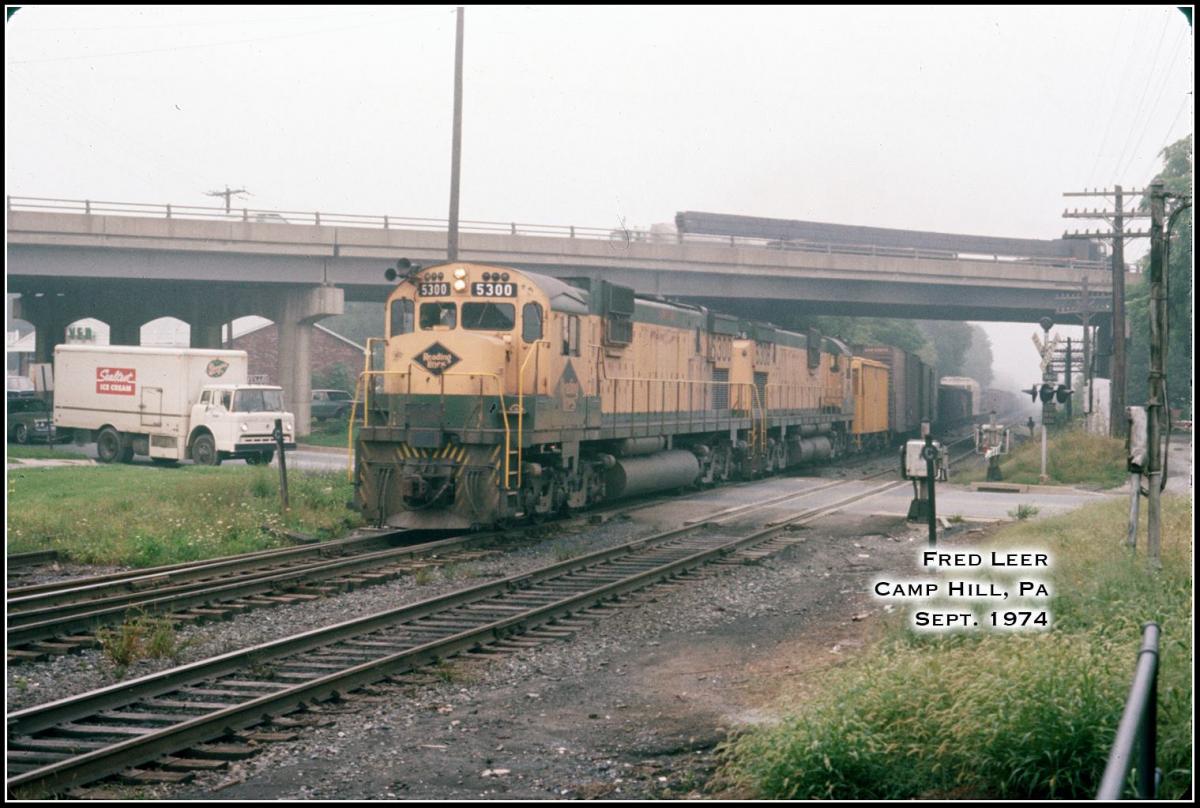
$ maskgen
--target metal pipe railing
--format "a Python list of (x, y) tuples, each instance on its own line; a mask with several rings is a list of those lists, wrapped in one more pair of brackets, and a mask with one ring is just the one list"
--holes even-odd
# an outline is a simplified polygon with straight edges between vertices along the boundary
[[(1138, 656), (1134, 677), (1097, 795), (1096, 800), (1121, 800), (1130, 767), (1136, 768), (1136, 798), (1153, 800), (1156, 796), (1160, 773), (1156, 766), (1157, 718), (1157, 681), (1159, 662), (1159, 641), (1160, 629), (1157, 623), (1149, 622), (1143, 625), (1143, 640)], [(1133, 761), (1136, 748), (1137, 758)]]

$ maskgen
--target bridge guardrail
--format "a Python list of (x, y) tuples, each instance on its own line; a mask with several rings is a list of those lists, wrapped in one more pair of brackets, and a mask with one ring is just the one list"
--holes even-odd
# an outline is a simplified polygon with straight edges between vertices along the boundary
[[(1066, 258), (1059, 259), (959, 253), (945, 250), (799, 241), (620, 228), (606, 228), (528, 223), (461, 220), (458, 229), (464, 233), (535, 236), (616, 241), (625, 243), (672, 244), (693, 243), (798, 252), (937, 260), (1007, 263), (1038, 267), (1109, 271), (1108, 262)], [(255, 209), (244, 207), (227, 211), (225, 207), (7, 196), (7, 211), (80, 213), (87, 215), (116, 215), (152, 218), (213, 220), (263, 224), (279, 224), (435, 231), (447, 231), (449, 223), (444, 219), (312, 211)]]

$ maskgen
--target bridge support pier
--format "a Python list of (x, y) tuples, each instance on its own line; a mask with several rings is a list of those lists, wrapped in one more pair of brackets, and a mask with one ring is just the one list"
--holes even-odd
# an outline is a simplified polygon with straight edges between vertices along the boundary
[(66, 329), (69, 324), (79, 318), (70, 315), (64, 308), (62, 299), (54, 297), (28, 297), (23, 295), (13, 301), (12, 314), (13, 318), (26, 320), (35, 327), (35, 347), (33, 363), (49, 363), (53, 361), (53, 354), (55, 346), (66, 342)]
[(291, 289), (278, 296), (274, 319), (278, 330), (278, 375), (280, 386), (285, 390), (285, 405), (296, 417), (295, 433), (298, 437), (308, 435), (311, 430), (311, 362), (310, 349), (313, 326), (318, 319), (344, 313), (344, 292), (340, 288), (324, 285), (313, 288)]
[(141, 317), (128, 314), (122, 317), (115, 317), (109, 322), (110, 329), (109, 344), (115, 346), (141, 346), (141, 326), (143, 321)]

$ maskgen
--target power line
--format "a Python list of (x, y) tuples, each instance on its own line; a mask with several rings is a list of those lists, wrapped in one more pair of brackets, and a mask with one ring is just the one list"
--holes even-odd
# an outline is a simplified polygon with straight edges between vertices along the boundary
[(1149, 129), (1155, 113), (1171, 80), (1171, 71), (1179, 54), (1183, 32), (1181, 28), (1180, 35), (1177, 39), (1173, 55), (1163, 75), (1163, 79), (1156, 95), (1155, 100), (1145, 116), (1145, 123), (1134, 147), (1130, 154), (1129, 161), (1123, 167), (1117, 176), (1123, 176), (1125, 172), (1129, 170), (1135, 160), (1142, 142)]
[(1146, 84), (1139, 97), (1137, 106), (1133, 114), (1130, 128), (1119, 156), (1113, 169), (1113, 175), (1119, 177), (1119, 170), (1124, 162), (1125, 155), (1139, 122), (1143, 104), (1147, 96), (1151, 84), (1155, 76), (1161, 52), (1161, 46), (1170, 23), (1170, 16), (1165, 17), (1159, 41), (1154, 51), (1154, 58), (1146, 78)]
[[(1121, 95), (1119, 91), (1111, 97), (1113, 98), (1105, 130), (1100, 147), (1097, 152), (1092, 166), (1087, 175), (1089, 181), (1095, 181), (1095, 172), (1108, 141), (1109, 135), (1119, 107)], [(1124, 9), (1111, 46), (1108, 52), (1112, 53), (1116, 51), (1129, 9)], [(1133, 49), (1128, 50), (1125, 65), (1120, 72), (1122, 89), (1128, 75), (1129, 62), (1132, 57)], [(1112, 62), (1108, 62), (1109, 71), (1104, 80), (1099, 86), (1101, 93), (1107, 85), (1111, 76)]]

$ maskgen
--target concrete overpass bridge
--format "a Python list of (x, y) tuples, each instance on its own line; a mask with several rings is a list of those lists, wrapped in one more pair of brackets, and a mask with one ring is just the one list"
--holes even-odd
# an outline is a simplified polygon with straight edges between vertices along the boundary
[[(166, 315), (190, 323), (194, 347), (217, 347), (222, 324), (253, 313), (275, 321), (280, 330), (280, 376), (302, 424), (309, 397), (307, 358), (312, 323), (343, 311), (343, 300), (383, 301), (391, 287), (382, 272), (402, 256), (423, 264), (445, 259), (445, 221), (289, 211), (226, 210), (222, 208), (38, 199), (9, 197), (7, 213), (7, 289), (22, 296), (13, 314), (34, 323), (38, 333), (37, 360), (46, 362), (70, 322), (89, 316), (109, 323), (115, 344), (136, 344), (141, 324)], [(692, 300), (729, 312), (779, 322), (796, 313), (936, 319), (1033, 322), (1054, 312), (1061, 297), (1079, 290), (1085, 277), (1093, 293), (1111, 294), (1111, 275), (1104, 262), (1071, 258), (987, 256), (936, 249), (809, 242), (795, 243), (768, 239), (467, 221), (460, 224), (460, 257), (464, 260), (501, 264), (560, 277), (601, 277), (648, 293)]]

